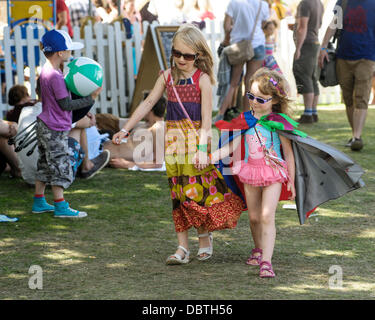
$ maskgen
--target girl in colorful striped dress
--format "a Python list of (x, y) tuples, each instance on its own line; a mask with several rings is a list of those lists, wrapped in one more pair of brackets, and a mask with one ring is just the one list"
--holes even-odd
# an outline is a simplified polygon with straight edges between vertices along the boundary
[(212, 87), (214, 83), (213, 64), (212, 54), (201, 31), (193, 25), (181, 25), (172, 41), (172, 55), (170, 61), (171, 68), (166, 71), (161, 72), (151, 93), (139, 106), (121, 131), (114, 135), (113, 142), (118, 144), (155, 104), (166, 89), (168, 98), (165, 145), (165, 160), (173, 207), (172, 214), (179, 245), (176, 252), (167, 258), (166, 264), (185, 264), (189, 262), (188, 236), (188, 229), (195, 227), (198, 233), (200, 249), (197, 254), (197, 260), (206, 260), (212, 256), (213, 248), (213, 239), (211, 231), (235, 227), (244, 207), (243, 201), (228, 188), (219, 170), (209, 162), (212, 107)]
[(276, 44), (275, 37), (274, 35), (277, 27), (277, 24), (275, 20), (269, 20), (263, 27), (263, 31), (265, 35), (266, 39), (265, 48), (266, 56), (263, 63), (263, 67), (265, 67), (269, 69), (269, 70), (276, 71), (282, 74), (282, 72), (273, 54), (275, 49)]

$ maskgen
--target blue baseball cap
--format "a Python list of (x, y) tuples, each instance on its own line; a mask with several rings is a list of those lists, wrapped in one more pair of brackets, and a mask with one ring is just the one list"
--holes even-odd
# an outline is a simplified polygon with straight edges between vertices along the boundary
[(69, 50), (78, 50), (83, 48), (85, 46), (79, 42), (73, 42), (70, 36), (66, 31), (53, 29), (53, 30), (48, 31), (42, 36), (41, 41), (43, 48), (43, 52), (55, 52)]

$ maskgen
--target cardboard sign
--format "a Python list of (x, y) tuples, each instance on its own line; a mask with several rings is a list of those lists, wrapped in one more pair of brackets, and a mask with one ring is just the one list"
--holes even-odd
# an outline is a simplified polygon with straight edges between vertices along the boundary
[(172, 44), (172, 40), (175, 33), (178, 30), (179, 26), (160, 26), (150, 25), (147, 31), (142, 55), (136, 81), (135, 88), (130, 109), (130, 114), (132, 114), (142, 100), (143, 96), (142, 92), (146, 90), (151, 91), (153, 88), (161, 70), (166, 70), (170, 67), (169, 62), (171, 54)]

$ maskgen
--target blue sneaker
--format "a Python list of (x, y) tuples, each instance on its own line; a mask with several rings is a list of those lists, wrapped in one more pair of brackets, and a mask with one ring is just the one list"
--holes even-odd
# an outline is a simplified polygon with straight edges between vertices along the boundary
[(46, 202), (45, 197), (39, 198), (34, 197), (34, 200), (32, 208), (32, 212), (35, 213), (53, 212), (55, 210), (54, 206), (51, 205)]
[(64, 218), (82, 218), (87, 216), (87, 213), (85, 212), (81, 212), (70, 208), (69, 205), (70, 204), (65, 201), (60, 202), (56, 203), (55, 204), (55, 211), (54, 215), (55, 217)]

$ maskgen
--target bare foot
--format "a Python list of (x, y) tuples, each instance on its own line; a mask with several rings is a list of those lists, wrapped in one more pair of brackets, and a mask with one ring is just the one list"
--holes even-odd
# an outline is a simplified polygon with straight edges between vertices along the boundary
[[(199, 248), (207, 248), (211, 247), (210, 235), (205, 237), (199, 237)], [(211, 255), (207, 253), (203, 253), (198, 256), (201, 258), (203, 258), (209, 256)]]
[(116, 168), (120, 168), (127, 169), (133, 167), (135, 164), (133, 162), (125, 160), (126, 159), (120, 158), (112, 158), (109, 163), (111, 167)]
[(258, 266), (259, 264), (259, 258), (261, 255), (261, 253), (257, 252), (253, 254), (252, 255), (247, 261), (247, 264), (255, 266)]

